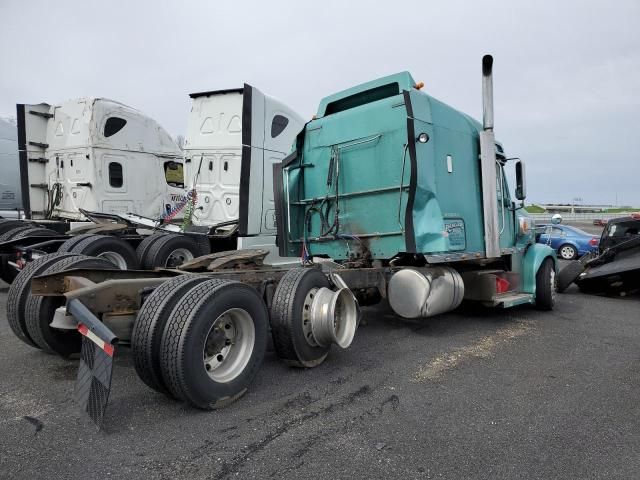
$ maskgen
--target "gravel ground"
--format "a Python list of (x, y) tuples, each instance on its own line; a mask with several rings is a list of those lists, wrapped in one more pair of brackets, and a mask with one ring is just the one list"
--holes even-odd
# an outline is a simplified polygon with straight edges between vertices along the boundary
[(116, 361), (111, 399), (103, 431), (97, 431), (70, 400), (78, 363), (48, 356), (21, 343), (10, 331), (5, 318), (6, 285), (0, 283), (0, 470), (2, 478), (272, 478), (559, 478), (640, 478), (640, 297), (605, 298), (582, 295), (574, 288), (560, 298), (555, 312), (540, 312), (528, 307), (499, 311), (466, 308), (432, 319), (415, 322), (401, 321), (384, 306), (365, 309), (366, 324), (360, 328), (351, 349), (332, 351), (324, 365), (308, 371), (285, 367), (271, 350), (248, 394), (230, 406), (211, 413), (190, 409), (146, 388), (135, 374), (129, 350), (122, 348)]

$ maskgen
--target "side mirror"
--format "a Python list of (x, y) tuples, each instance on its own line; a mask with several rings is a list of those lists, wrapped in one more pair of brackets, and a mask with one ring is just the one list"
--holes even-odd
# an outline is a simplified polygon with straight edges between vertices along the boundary
[(519, 160), (515, 163), (516, 182), (515, 197), (521, 201), (525, 200), (526, 196), (526, 188), (525, 169), (525, 165), (523, 161)]

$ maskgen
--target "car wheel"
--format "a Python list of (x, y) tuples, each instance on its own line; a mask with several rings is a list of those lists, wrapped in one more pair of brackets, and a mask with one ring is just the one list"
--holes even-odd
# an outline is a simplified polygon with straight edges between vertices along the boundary
[(558, 253), (563, 260), (573, 260), (577, 258), (578, 254), (577, 249), (573, 246), (569, 244), (564, 244), (558, 249)]

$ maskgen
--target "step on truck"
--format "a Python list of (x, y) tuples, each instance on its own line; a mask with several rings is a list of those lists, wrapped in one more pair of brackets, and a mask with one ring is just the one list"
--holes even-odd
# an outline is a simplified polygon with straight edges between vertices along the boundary
[[(58, 107), (18, 105), (19, 131), (24, 140), (21, 144), (21, 176), (28, 193), (24, 198), (28, 218), (37, 222), (0, 221), (0, 253), (2, 278), (9, 283), (26, 263), (40, 255), (56, 251), (101, 256), (123, 269), (173, 267), (204, 254), (249, 246), (266, 250), (271, 262), (280, 262), (275, 245), (275, 220), (271, 166), (285, 157), (303, 124), (301, 117), (285, 105), (246, 83), (242, 88), (192, 94), (184, 154), (159, 125), (139, 112), (112, 101), (77, 101)], [(257, 196), (250, 212), (247, 206), (249, 195)], [(240, 195), (241, 180), (245, 184)]]
[[(291, 366), (312, 368), (325, 361), (333, 345), (346, 349), (353, 341), (360, 318), (360, 307), (386, 299), (401, 318), (429, 317), (456, 309), (463, 300), (501, 308), (530, 303), (543, 311), (554, 308), (556, 261), (554, 250), (535, 242), (531, 220), (524, 215), (521, 203), (512, 200), (504, 171), (506, 164), (515, 162), (516, 177), (515, 200), (525, 199), (524, 163), (507, 157), (493, 135), (492, 58), (486, 55), (482, 62), (484, 125), (431, 97), (405, 72), (375, 80), (323, 98), (315, 119), (305, 125), (288, 157), (273, 166), (277, 237), (280, 256), (299, 256), (300, 267), (263, 266), (256, 250), (239, 251), (225, 258), (205, 259), (201, 272), (193, 266), (142, 272), (110, 270), (96, 267), (92, 258), (73, 256), (44, 256), (28, 266), (10, 288), (7, 316), (17, 336), (45, 351), (66, 355), (82, 351), (75, 399), (97, 424), (102, 423), (110, 388), (113, 357), (123, 344), (131, 347), (134, 366), (141, 379), (154, 390), (202, 409), (218, 408), (243, 396), (258, 371), (270, 334), (278, 357)], [(248, 196), (250, 212), (260, 198)]]

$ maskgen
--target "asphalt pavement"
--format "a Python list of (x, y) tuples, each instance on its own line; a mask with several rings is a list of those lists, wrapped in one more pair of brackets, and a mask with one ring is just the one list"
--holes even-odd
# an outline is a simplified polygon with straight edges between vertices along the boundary
[(398, 319), (385, 305), (365, 309), (366, 324), (361, 326), (351, 349), (333, 349), (325, 363), (311, 371), (288, 368), (270, 351), (248, 394), (228, 407), (212, 412), (198, 411), (168, 399), (147, 388), (135, 375), (129, 350), (121, 348), (115, 366), (112, 393), (103, 431), (98, 431), (71, 400), (77, 364), (29, 348), (12, 335), (5, 318), (6, 285), (0, 283), (0, 478), (187, 478), (191, 479), (262, 478), (328, 478), (627, 479), (640, 478), (640, 297), (606, 298), (582, 295), (574, 288), (560, 297), (555, 312), (541, 312), (529, 307), (500, 311), (466, 308), (434, 318), (412, 322)]

